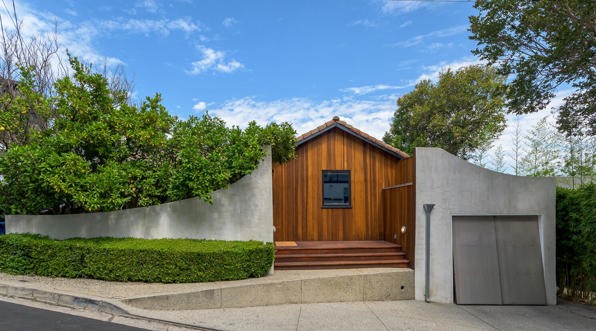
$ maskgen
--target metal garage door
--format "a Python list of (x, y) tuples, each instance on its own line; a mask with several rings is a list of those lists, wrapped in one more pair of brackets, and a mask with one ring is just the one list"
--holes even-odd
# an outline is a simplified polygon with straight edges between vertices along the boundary
[(463, 217), (453, 217), (453, 244), (455, 295), (457, 304), (516, 304), (545, 305), (546, 301), (543, 269), (537, 216), (467, 216)]

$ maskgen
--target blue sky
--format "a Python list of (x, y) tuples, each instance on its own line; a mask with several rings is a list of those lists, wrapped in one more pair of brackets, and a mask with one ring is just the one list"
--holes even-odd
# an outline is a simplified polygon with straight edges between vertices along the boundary
[[(208, 110), (231, 124), (241, 126), (254, 119), (262, 124), (272, 121), (290, 121), (300, 134), (338, 115), (359, 128), (380, 138), (389, 127), (397, 98), (411, 90), (417, 81), (424, 78), (436, 78), (438, 72), (448, 67), (455, 68), (479, 62), (470, 52), (475, 43), (468, 38), (468, 16), (474, 14), (473, 3), (466, 1), (392, 1), (388, 0), (302, 1), (189, 1), (181, 0), (163, 1), (139, 0), (123, 1), (26, 0), (16, 2), (25, 35), (34, 36), (50, 33), (56, 26), (61, 45), (75, 55), (98, 66), (121, 66), (134, 83), (134, 96), (139, 99), (157, 92), (161, 93), (168, 111), (183, 118)], [(524, 120), (524, 126), (544, 115), (535, 114)], [(510, 145), (508, 138), (501, 138), (502, 145)]]

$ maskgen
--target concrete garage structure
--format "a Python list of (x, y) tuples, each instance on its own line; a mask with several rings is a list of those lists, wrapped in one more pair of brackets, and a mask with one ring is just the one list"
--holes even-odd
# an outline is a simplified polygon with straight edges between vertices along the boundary
[[(486, 287), (472, 295), (478, 300), (468, 303), (489, 304), (556, 304), (555, 261), (555, 184), (554, 178), (520, 177), (497, 173), (478, 167), (437, 148), (416, 148), (416, 229), (415, 296), (417, 300), (424, 300), (425, 290), (425, 238), (426, 234), (424, 204), (434, 204), (430, 224), (430, 302), (456, 303), (454, 287), (454, 231), (458, 231), (457, 222), (470, 222), (467, 231), (476, 226), (476, 236), (493, 245), (498, 243), (492, 237), (499, 230), (507, 239), (501, 241), (510, 245), (508, 253), (506, 247), (486, 251), (475, 259), (457, 261), (463, 265), (469, 264), (466, 277), (460, 285), (480, 280), (479, 288)], [(512, 302), (493, 301), (493, 297), (507, 296), (513, 291), (534, 291), (523, 286), (534, 282), (544, 284), (544, 292), (528, 293), (524, 300)], [(483, 260), (498, 264), (499, 254), (504, 252), (512, 262), (501, 267), (493, 267), (489, 273), (483, 274), (478, 272), (486, 269), (476, 264)], [(486, 291), (496, 290), (495, 286), (508, 287), (517, 285), (522, 285), (496, 294), (486, 301), (481, 298), (487, 296)], [(482, 247), (471, 245), (467, 250), (482, 250)], [(520, 277), (514, 279), (503, 279), (512, 274)], [(510, 266), (516, 266), (517, 270), (503, 270)]]

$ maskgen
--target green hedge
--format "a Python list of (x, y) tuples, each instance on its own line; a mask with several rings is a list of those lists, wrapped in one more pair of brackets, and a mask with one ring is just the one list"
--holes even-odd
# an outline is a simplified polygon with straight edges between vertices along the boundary
[(577, 189), (557, 188), (557, 281), (560, 294), (581, 301), (596, 302), (596, 184), (590, 184)]
[(233, 280), (265, 276), (273, 263), (274, 249), (272, 243), (252, 242), (179, 239), (159, 239), (107, 238), (55, 240), (35, 235), (10, 234), (5, 236), (0, 236), (0, 271), (13, 274), (30, 274), (53, 277), (89, 278), (113, 281), (130, 281), (176, 283)]

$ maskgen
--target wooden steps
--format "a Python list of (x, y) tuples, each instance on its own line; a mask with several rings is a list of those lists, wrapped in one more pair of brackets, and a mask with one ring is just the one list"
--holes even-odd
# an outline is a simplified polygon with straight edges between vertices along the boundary
[(276, 244), (276, 250), (275, 269), (281, 270), (296, 269), (332, 269), (355, 268), (375, 268), (380, 267), (403, 268), (407, 268), (409, 261), (399, 245), (383, 241), (300, 241), (296, 242), (287, 242)]

